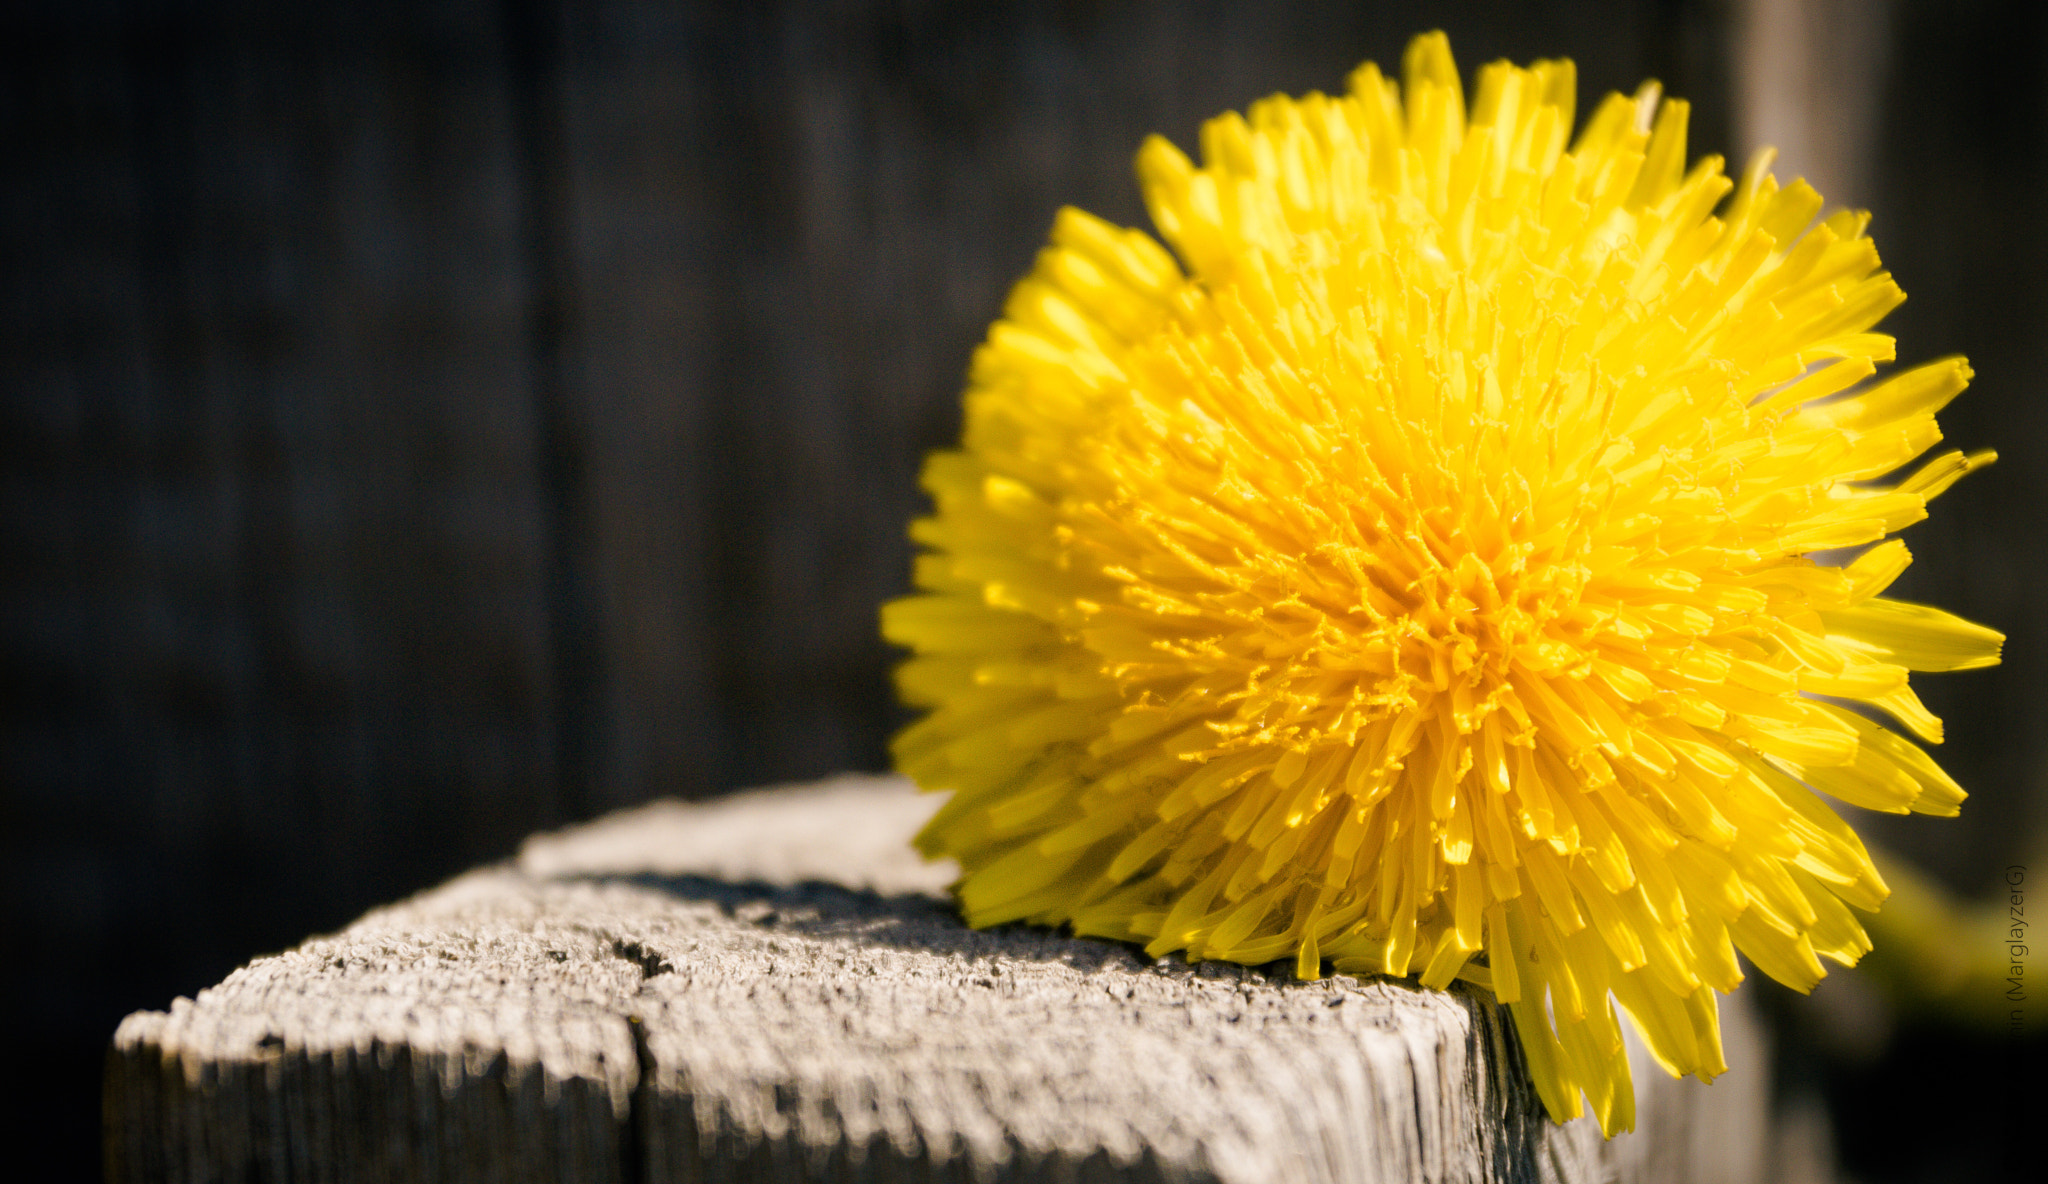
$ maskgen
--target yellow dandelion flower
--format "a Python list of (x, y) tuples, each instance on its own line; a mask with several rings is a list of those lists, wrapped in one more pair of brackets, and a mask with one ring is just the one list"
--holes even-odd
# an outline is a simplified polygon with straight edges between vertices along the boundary
[[(1876, 713), (1928, 743), (1941, 735), (1907, 675), (1994, 664), (2002, 637), (1941, 611), (1880, 596), (1910, 560), (1894, 533), (1990, 453), (1944, 455), (1890, 477), (1941, 438), (1933, 416), (1971, 376), (1957, 358), (1865, 383), (1895, 349), (1871, 327), (1902, 298), (1853, 211), (1818, 219), (1823, 199), (1802, 181), (1780, 187), (1764, 153), (1734, 182), (1714, 156), (1685, 168), (1686, 106), (1651, 85), (1603, 100), (1573, 142), (1573, 65), (1486, 66), (1469, 105), (1441, 33), (1412, 43), (1399, 87), (1366, 63), (1342, 96), (1273, 97), (1203, 127), (1201, 166), (1155, 136), (1136, 158), (1148, 210), (1167, 245), (1068, 208), (972, 362), (961, 449), (932, 455), (922, 478), (937, 510), (915, 524), (917, 593), (884, 608), (885, 634), (914, 652), (898, 673), (901, 694), (929, 712), (894, 742), (899, 766), (926, 789), (952, 792), (918, 843), (963, 865), (958, 895), (970, 924), (1034, 921), (1204, 958), (1411, 977), (1435, 988), (1465, 979), (1509, 1006), (1540, 1096), (1559, 1122), (1590, 1106), (1608, 1134), (1633, 1126), (1633, 1094), (1615, 1003), (1668, 1071), (1709, 1077), (1723, 1070), (1715, 1000), (1742, 978), (1735, 954), (1799, 990), (1870, 948), (1851, 909), (1875, 910), (1887, 891), (1858, 838), (1819, 795), (1878, 810), (1954, 815), (1964, 791)], [(1840, 567), (1811, 556), (1864, 547)]]

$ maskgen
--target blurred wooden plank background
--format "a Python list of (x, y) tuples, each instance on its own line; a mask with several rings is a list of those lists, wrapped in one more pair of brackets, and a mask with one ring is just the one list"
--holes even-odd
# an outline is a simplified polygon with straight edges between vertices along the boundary
[(512, 848), (528, 831), (647, 799), (883, 765), (894, 709), (874, 606), (905, 587), (917, 458), (953, 438), (966, 356), (1063, 202), (1143, 225), (1128, 158), (1147, 131), (1191, 145), (1200, 119), (1276, 90), (1332, 89), (1364, 57), (1392, 63), (1413, 31), (1446, 27), (1463, 64), (1570, 54), (1588, 96), (1654, 75), (1695, 103), (1694, 152), (1729, 149), (1771, 93), (1806, 104), (1812, 158), (1879, 211), (1873, 233), (1912, 299), (1890, 322), (1910, 360), (1966, 351), (1981, 377), (1943, 421), (1960, 446), (1998, 446), (2006, 460), (1947, 496), (1914, 545), (1908, 590), (2012, 634), (1999, 671), (1929, 681), (1926, 698), (1951, 724), (1946, 763), (1977, 795), (1960, 821), (1878, 829), (1964, 891), (1983, 894), (2039, 822), (2047, 699), (2032, 608), (2048, 541), (2039, 506), (2048, 469), (2033, 347), (2048, 326), (2048, 233), (2036, 212), (2048, 159), (2048, 86), (2035, 60), (2045, 18), (2020, 1), (1793, 5), (1805, 48), (1787, 52), (1783, 7), (1756, 0), (1312, 5), (1160, 2), (655, 3), (473, 0), (286, 6), (238, 0), (26, 0), (0, 11), (0, 647), (0, 791), (10, 1003), (49, 1088), (17, 1120), (90, 1163), (99, 1051), (120, 1015), (217, 981), (234, 964)]

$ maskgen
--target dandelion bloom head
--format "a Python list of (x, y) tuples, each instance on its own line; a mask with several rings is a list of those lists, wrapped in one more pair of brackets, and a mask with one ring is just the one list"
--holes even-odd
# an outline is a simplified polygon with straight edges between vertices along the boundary
[(1615, 1003), (1672, 1073), (1722, 1071), (1715, 998), (1742, 978), (1735, 953), (1800, 990), (1869, 948), (1851, 907), (1875, 910), (1887, 891), (1860, 842), (1823, 796), (1881, 811), (1954, 814), (1964, 793), (1914, 742), (1941, 738), (1907, 676), (1995, 663), (2001, 636), (1943, 612), (1880, 595), (1910, 560), (1894, 533), (1989, 454), (1946, 453), (1904, 469), (1941, 438), (1933, 416), (1970, 378), (1959, 358), (1872, 380), (1894, 343), (1871, 329), (1902, 298), (1853, 211), (1831, 214), (1803, 181), (1780, 186), (1765, 155), (1732, 180), (1716, 156), (1685, 166), (1686, 104), (1643, 90), (1606, 98), (1573, 138), (1574, 70), (1568, 61), (1486, 66), (1469, 101), (1440, 33), (1409, 47), (1399, 86), (1365, 64), (1342, 96), (1273, 97), (1203, 127), (1200, 165), (1153, 137), (1136, 162), (1159, 242), (1069, 208), (973, 360), (961, 448), (931, 456), (923, 478), (936, 512), (915, 524), (918, 593), (884, 608), (885, 633), (911, 650), (898, 686), (926, 714), (895, 741), (898, 764), (925, 788), (952, 792), (918, 841), (963, 866), (958, 896), (971, 924), (1032, 921), (1214, 959), (1474, 983), (1509, 1007), (1545, 1106), (1561, 1122), (1588, 1104), (1609, 1133), (1632, 1126), (1633, 1093)]

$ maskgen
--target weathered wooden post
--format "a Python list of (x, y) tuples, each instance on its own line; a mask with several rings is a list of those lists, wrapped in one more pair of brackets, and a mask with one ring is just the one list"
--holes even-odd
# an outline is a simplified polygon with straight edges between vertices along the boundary
[(257, 959), (199, 997), (128, 1017), (115, 1036), (105, 1087), (110, 1181), (681, 1180), (1751, 1181), (1765, 1178), (1767, 1076), (1758, 1038), (1740, 1002), (1725, 1008), (1730, 1075), (1711, 1087), (1671, 1080), (1639, 1057), (1640, 1129), (1606, 1142), (1589, 1119), (1558, 1128), (1542, 1115), (1501, 1015), (1479, 997), (1341, 977), (1305, 984), (1233, 966), (1149, 963), (1130, 948), (1022, 928), (980, 933), (963, 928), (942, 894), (952, 869), (920, 864), (905, 841), (934, 805), (894, 779), (852, 777), (698, 804), (660, 803), (528, 843), (515, 862), (481, 869), (282, 954)]

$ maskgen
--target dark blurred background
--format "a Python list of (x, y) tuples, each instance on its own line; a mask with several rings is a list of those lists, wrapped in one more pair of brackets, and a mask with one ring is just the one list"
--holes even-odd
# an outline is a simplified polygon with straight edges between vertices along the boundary
[[(895, 708), (874, 609), (906, 587), (918, 458), (955, 437), (964, 363), (1063, 202), (1142, 226), (1129, 158), (1151, 130), (1191, 148), (1201, 119), (1277, 90), (1337, 89), (1360, 59), (1394, 65), (1411, 33), (1442, 26), (1468, 71), (1491, 58), (1575, 57), (1584, 112), (1599, 93), (1655, 76), (1694, 103), (1694, 154), (1773, 142), (1829, 196), (1876, 209), (1873, 235), (1912, 299), (1888, 321), (1908, 362), (1965, 351), (1979, 381), (1942, 419), (1954, 444), (2004, 453), (1906, 536), (1920, 557), (1901, 589), (2008, 632), (2004, 667), (1923, 681), (1952, 738), (1941, 758), (1975, 794), (1961, 819), (1868, 828), (1964, 899), (1985, 899), (2040, 847), (2048, 692), (2034, 619), (2048, 545), (2039, 343), (2048, 340), (2048, 89), (2036, 3), (1670, 0), (1636, 3), (787, 2), (732, 4), (462, 0), (312, 4), (18, 0), (0, 10), (0, 834), (11, 1071), (30, 1095), (4, 1112), (55, 1179), (96, 1173), (99, 1055), (121, 1015), (199, 991), (242, 962), (513, 849), (525, 834), (649, 799), (883, 766)], [(1854, 1038), (1809, 1033), (1813, 1007), (1779, 1001), (1786, 1096), (1826, 1100), (1843, 1172), (1864, 1180), (1973, 1179), (2002, 1156), (2000, 1060), (2037, 1073), (2042, 1043), (1882, 1010)]]

